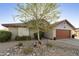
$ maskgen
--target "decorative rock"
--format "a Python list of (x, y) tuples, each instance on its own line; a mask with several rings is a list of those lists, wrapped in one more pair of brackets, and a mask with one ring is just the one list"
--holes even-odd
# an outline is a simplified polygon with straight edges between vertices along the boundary
[(33, 53), (33, 57), (34, 56), (37, 54)]
[(7, 49), (8, 52), (10, 49)]
[[(33, 48), (33, 52), (26, 55), (28, 56), (52, 56), (61, 55), (68, 56), (66, 55), (71, 56), (78, 56), (79, 54), (79, 49), (74, 49), (60, 46), (54, 46), (54, 44), (52, 48), (48, 48), (45, 44), (38, 44), (37, 47), (30, 46)], [(1, 51), (0, 52), (0, 56), (24, 56), (25, 54), (21, 51), (23, 51), (23, 48), (28, 48), (24, 46), (20, 46), (19, 48), (16, 46), (14, 46), (14, 47), (6, 49), (7, 50)]]
[(6, 53), (6, 56), (9, 56), (10, 54), (11, 53)]

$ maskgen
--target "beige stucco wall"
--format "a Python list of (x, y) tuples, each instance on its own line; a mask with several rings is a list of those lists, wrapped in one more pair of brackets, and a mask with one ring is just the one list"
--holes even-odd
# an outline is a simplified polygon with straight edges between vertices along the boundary
[(29, 36), (30, 35), (33, 39), (34, 37), (34, 33), (36, 33), (36, 30), (23, 27), (8, 27), (8, 29), (12, 34), (12, 40), (14, 40), (16, 36)]
[(29, 29), (28, 28), (24, 28), (18, 27), (18, 36), (29, 36)]
[[(60, 29), (67, 30), (71, 30), (71, 37), (73, 33), (74, 35), (75, 33), (75, 32), (71, 26), (65, 22), (66, 23), (63, 22), (57, 26), (53, 28), (52, 29), (52, 30), (47, 32), (46, 35), (47, 33), (47, 37), (54, 39), (52, 38), (56, 37), (56, 29)], [(49, 34), (54, 33), (51, 35)]]
[(29, 36), (29, 29), (28, 28), (18, 27), (8, 27), (9, 30), (12, 34), (12, 40), (14, 40), (16, 36)]
[(12, 34), (12, 39), (13, 41), (18, 34), (18, 28), (10, 27), (8, 27), (8, 29)]

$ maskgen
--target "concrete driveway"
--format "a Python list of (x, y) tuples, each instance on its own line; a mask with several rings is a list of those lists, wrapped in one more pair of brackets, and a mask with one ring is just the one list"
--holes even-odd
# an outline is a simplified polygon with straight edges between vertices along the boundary
[(60, 39), (56, 41), (62, 42), (67, 44), (76, 45), (74, 46), (79, 46), (79, 39)]

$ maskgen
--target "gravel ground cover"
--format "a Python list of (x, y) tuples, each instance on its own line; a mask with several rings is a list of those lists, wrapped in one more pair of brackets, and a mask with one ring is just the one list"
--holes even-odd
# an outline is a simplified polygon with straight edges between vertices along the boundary
[[(36, 40), (31, 40), (31, 41), (11, 41), (12, 42), (0, 43), (0, 56), (79, 56), (79, 46), (76, 46), (76, 45), (67, 44), (63, 42), (58, 40), (45, 40), (46, 39), (42, 40), (42, 44), (39, 47), (35, 47), (33, 46), (34, 42), (36, 42)], [(20, 46), (20, 47), (16, 46), (19, 42), (23, 43), (23, 46)], [(49, 45), (46, 45), (47, 43), (49, 43)], [(26, 50), (22, 50), (26, 48)], [(29, 51), (29, 52), (26, 51)], [(30, 53), (29, 52), (30, 52)]]

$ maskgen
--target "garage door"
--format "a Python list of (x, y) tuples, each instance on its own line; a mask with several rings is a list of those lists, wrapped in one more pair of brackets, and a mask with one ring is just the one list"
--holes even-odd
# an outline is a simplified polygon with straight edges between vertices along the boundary
[(57, 29), (56, 32), (56, 38), (59, 39), (64, 39), (72, 37), (71, 36), (71, 31), (69, 30), (65, 30)]

